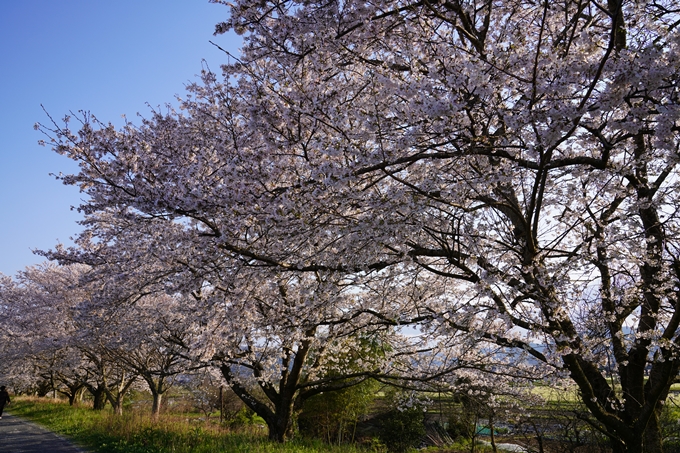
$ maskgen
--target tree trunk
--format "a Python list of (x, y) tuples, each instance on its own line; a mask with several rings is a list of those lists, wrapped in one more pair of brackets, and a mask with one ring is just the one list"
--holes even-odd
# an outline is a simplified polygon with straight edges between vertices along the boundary
[(268, 427), (270, 440), (282, 443), (291, 438), (294, 431), (294, 426), (293, 422), (295, 410), (295, 403), (296, 393), (289, 391), (268, 395), (269, 399), (274, 405), (274, 411), (269, 405), (265, 404), (254, 397), (247, 389), (234, 379), (230, 367), (225, 365), (220, 368), (228, 384), (237, 396), (251, 409), (259, 416), (264, 419)]
[(70, 406), (73, 406), (79, 394), (83, 388), (83, 384), (73, 384), (65, 383), (68, 390), (69, 391), (59, 390), (59, 394), (60, 393), (67, 396), (68, 400)]
[(646, 451), (643, 447), (644, 439), (644, 433), (636, 430), (631, 426), (630, 432), (623, 439), (611, 438), (612, 449), (614, 452), (629, 453), (646, 453)]
[(289, 410), (278, 411), (272, 414), (274, 416), (264, 420), (267, 422), (269, 432), (269, 440), (281, 443), (283, 443), (290, 439), (294, 435), (293, 417), (292, 404)]
[(113, 386), (105, 385), (104, 388), (106, 396), (112, 407), (115, 415), (122, 415), (123, 411), (123, 401), (125, 396), (136, 379), (136, 375), (128, 376), (127, 373), (122, 373), (119, 380)]
[(471, 443), (471, 453), (475, 453), (476, 449), (477, 433), (478, 428), (479, 418), (477, 414), (475, 414), (474, 419), (474, 429), (472, 430)]
[(162, 398), (163, 394), (157, 391), (153, 390), (152, 391), (153, 400), (152, 407), (152, 415), (155, 419), (156, 418), (160, 415), (161, 406), (162, 402)]
[(162, 402), (163, 395), (168, 388), (165, 384), (165, 376), (160, 376), (155, 380), (153, 374), (142, 373), (141, 376), (147, 384), (151, 393), (153, 398), (152, 407), (152, 417), (157, 419), (160, 414)]
[[(275, 384), (264, 381), (259, 382), (260, 388), (274, 407), (273, 411), (270, 406), (255, 398), (252, 393), (235, 379), (229, 365), (223, 364), (220, 368), (225, 379), (237, 396), (249, 407), (265, 420), (269, 429), (269, 439), (282, 443), (289, 439), (293, 436), (295, 414), (300, 410), (305, 398), (299, 393), (299, 385), (303, 375), (302, 371), (305, 365), (312, 343), (311, 339), (315, 333), (315, 327), (305, 332), (307, 338), (302, 341), (296, 351), (289, 348), (284, 348), (281, 364), (281, 373), (279, 381)], [(255, 378), (261, 378), (261, 370), (255, 366), (254, 373)]]
[(52, 389), (49, 381), (43, 381), (39, 383), (37, 388), (36, 393), (38, 397), (46, 397)]
[(123, 415), (123, 401), (124, 393), (120, 392), (114, 395), (114, 393), (110, 391), (106, 391), (106, 399), (110, 402), (113, 409), (113, 413), (116, 415)]
[(79, 399), (82, 394), (83, 389), (82, 387), (78, 387), (78, 388), (73, 390), (68, 396), (69, 404), (70, 406), (74, 406), (75, 404)]
[(539, 453), (544, 453), (544, 445), (542, 432), (540, 428), (535, 424), (537, 423), (531, 422), (532, 426), (536, 435), (536, 438), (539, 450)]
[(109, 400), (112, 406), (114, 414), (117, 415), (122, 415), (123, 413), (122, 405), (120, 401), (113, 401)]
[(107, 393), (107, 398), (113, 409), (114, 414), (117, 415), (122, 415), (123, 411), (122, 403), (123, 399), (123, 395), (118, 395), (118, 397), (113, 397), (112, 395), (108, 394)]
[(98, 388), (90, 390), (93, 396), (93, 410), (99, 411), (104, 409), (106, 404), (106, 400), (104, 388), (98, 387)]
[(220, 408), (219, 417), (220, 426), (222, 425), (224, 418), (223, 411), (224, 413), (224, 405), (223, 390), (223, 386), (221, 385), (219, 389), (219, 402)]
[(658, 423), (659, 419), (659, 411), (655, 411), (648, 424), (644, 432), (644, 436), (643, 440), (644, 444), (643, 453), (662, 453), (663, 451), (661, 439), (660, 428)]

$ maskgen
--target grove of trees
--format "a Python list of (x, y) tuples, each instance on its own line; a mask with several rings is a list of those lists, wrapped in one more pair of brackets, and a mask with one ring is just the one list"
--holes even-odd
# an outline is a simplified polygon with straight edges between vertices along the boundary
[[(217, 25), (216, 33), (235, 31), (244, 37), (241, 55), (230, 55), (220, 74), (205, 70), (174, 110), (152, 111), (150, 117), (118, 129), (85, 112), (39, 126), (53, 150), (79, 163), (79, 172), (61, 179), (82, 189), (83, 230), (72, 247), (42, 252), (64, 266), (41, 270), (42, 274), (82, 271), (64, 290), (51, 290), (29, 271), (2, 283), (2, 309), (41, 313), (50, 319), (49, 331), (26, 342), (52, 342), (60, 347), (34, 352), (125, 358), (129, 369), (162, 394), (161, 377), (189, 367), (213, 366), (243, 401), (266, 420), (271, 438), (283, 442), (292, 434), (294, 416), (309, 397), (373, 379), (420, 390), (473, 388), (489, 397), (521, 393), (536, 382), (570, 382), (579, 390), (591, 426), (608, 438), (615, 452), (663, 452), (659, 418), (680, 366), (680, 149), (680, 10), (674, 1), (393, 0), (355, 1), (235, 0), (224, 3), (227, 20)], [(93, 335), (104, 340), (99, 350), (85, 353)], [(123, 381), (100, 370), (102, 385)], [(74, 363), (73, 373), (91, 369)]]

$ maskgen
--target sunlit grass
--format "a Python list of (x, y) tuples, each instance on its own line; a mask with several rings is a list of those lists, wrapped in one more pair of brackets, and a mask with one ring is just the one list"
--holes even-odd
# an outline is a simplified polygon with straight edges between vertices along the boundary
[(532, 389), (532, 393), (547, 402), (556, 404), (567, 403), (576, 403), (580, 401), (578, 391), (575, 387), (570, 389), (558, 388), (545, 385), (537, 385)]
[(246, 427), (236, 430), (231, 430), (209, 423), (174, 415), (162, 416), (157, 420), (152, 419), (148, 413), (130, 412), (121, 416), (117, 416), (108, 411), (94, 411), (87, 407), (71, 407), (65, 402), (41, 398), (15, 397), (9, 413), (29, 419), (71, 439), (78, 444), (94, 452), (107, 453), (201, 453), (239, 452), (248, 453), (357, 453), (366, 451), (358, 447), (349, 445), (345, 446), (331, 446), (317, 441), (295, 440), (286, 444), (280, 444), (267, 441), (266, 430), (256, 427)]

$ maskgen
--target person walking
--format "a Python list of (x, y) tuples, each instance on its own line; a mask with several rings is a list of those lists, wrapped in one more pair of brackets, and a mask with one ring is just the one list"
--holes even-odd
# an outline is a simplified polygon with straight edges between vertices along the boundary
[(5, 386), (0, 386), (0, 419), (2, 419), (2, 415), (5, 405), (10, 403), (11, 401), (8, 393)]

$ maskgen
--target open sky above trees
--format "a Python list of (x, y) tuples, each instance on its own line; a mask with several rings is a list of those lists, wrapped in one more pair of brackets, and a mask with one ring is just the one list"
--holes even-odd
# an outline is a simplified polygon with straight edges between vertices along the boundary
[(134, 121), (138, 111), (148, 117), (149, 106), (162, 106), (184, 92), (184, 86), (200, 72), (203, 58), (214, 71), (227, 59), (210, 41), (235, 51), (241, 43), (235, 35), (211, 36), (215, 24), (225, 19), (226, 8), (200, 0), (146, 0), (142, 2), (123, 0), (114, 2), (25, 0), (0, 2), (0, 80), (2, 88), (2, 107), (0, 111), (0, 195), (0, 272), (10, 276), (30, 264), (41, 262), (43, 258), (33, 255), (31, 249), (51, 249), (57, 242), (70, 243), (69, 238), (79, 231), (77, 213), (70, 211), (70, 206), (79, 204), (80, 197), (77, 188), (64, 186), (49, 173), (69, 173), (75, 168), (72, 162), (37, 144), (42, 135), (33, 129), (33, 123), (48, 120), (40, 104), (57, 120), (70, 111), (89, 110), (105, 121), (122, 122), (121, 114)]

